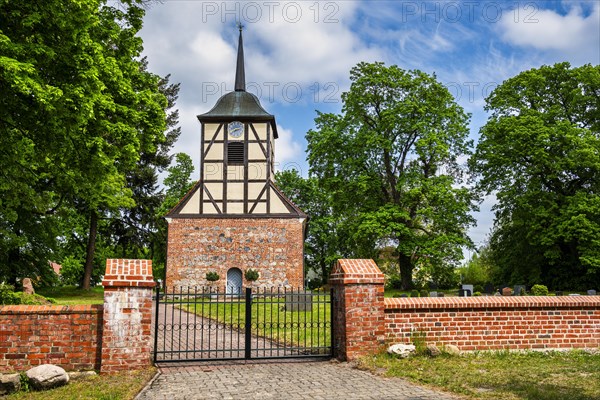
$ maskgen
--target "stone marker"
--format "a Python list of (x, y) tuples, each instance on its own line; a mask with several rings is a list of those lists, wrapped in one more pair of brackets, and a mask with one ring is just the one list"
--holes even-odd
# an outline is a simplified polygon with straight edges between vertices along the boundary
[(312, 311), (312, 301), (313, 301), (311, 292), (301, 292), (286, 293), (285, 298), (285, 311)]
[(428, 344), (426, 347), (427, 354), (432, 357), (436, 357), (442, 354), (439, 348), (434, 344)]
[(474, 286), (471, 284), (464, 284), (460, 287), (465, 290), (468, 290), (469, 292), (467, 296), (472, 296), (474, 292)]
[(416, 353), (416, 348), (414, 345), (410, 344), (394, 344), (389, 347), (387, 351), (390, 354), (396, 355), (400, 357), (401, 358), (406, 358), (415, 353)]
[(437, 296), (438, 297), (442, 297), (442, 298), (446, 295), (442, 292), (439, 292)]
[(33, 294), (36, 292), (35, 291), (33, 287), (32, 282), (30, 278), (24, 278), (22, 282), (23, 289), (23, 293), (28, 294)]
[(494, 293), (494, 285), (493, 285), (489, 283), (485, 285), (484, 290), (485, 293), (490, 295)]
[(434, 291), (433, 291), (431, 292), (430, 292), (429, 296), (432, 297), (438, 297), (438, 292)]
[(502, 296), (511, 296), (512, 294), (512, 289), (508, 287), (504, 287), (502, 290)]
[(596, 290), (591, 289), (593, 290), (588, 290), (587, 293), (587, 295), (592, 295), (592, 296), (597, 294)]
[(20, 380), (20, 376), (17, 372), (13, 374), (0, 374), (0, 396), (7, 395), (19, 391), (21, 387)]
[(63, 368), (49, 364), (43, 364), (27, 371), (26, 374), (32, 387), (37, 390), (44, 390), (66, 385), (69, 381), (69, 376)]
[(459, 297), (470, 297), (472, 293), (467, 289), (459, 289), (458, 294)]
[(524, 285), (515, 285), (514, 287), (513, 296), (520, 296), (525, 294), (526, 289)]

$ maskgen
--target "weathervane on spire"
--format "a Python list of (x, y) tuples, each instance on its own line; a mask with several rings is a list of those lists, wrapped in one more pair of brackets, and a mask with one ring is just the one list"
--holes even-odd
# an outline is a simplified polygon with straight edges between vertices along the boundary
[(240, 22), (242, 21), (236, 23), (236, 24), (240, 32), (241, 33), (244, 27), (242, 23)]

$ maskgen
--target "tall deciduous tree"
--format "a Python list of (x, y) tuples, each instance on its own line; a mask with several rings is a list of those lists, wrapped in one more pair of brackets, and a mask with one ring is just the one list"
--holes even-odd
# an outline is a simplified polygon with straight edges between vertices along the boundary
[(452, 269), (462, 257), (461, 247), (472, 244), (465, 232), (474, 221), (469, 212), (475, 208), (473, 193), (463, 185), (466, 172), (461, 163), (462, 158), (470, 154), (467, 125), (469, 117), (455, 101), (449, 91), (434, 78), (420, 71), (406, 71), (396, 66), (387, 67), (381, 63), (360, 63), (351, 70), (351, 89), (342, 95), (343, 105), (342, 115), (319, 114), (316, 120), (316, 128), (307, 134), (310, 171), (319, 181), (320, 186), (331, 193), (333, 201), (333, 212), (343, 216), (348, 234), (345, 240), (356, 252), (356, 256), (374, 256), (380, 248), (392, 246), (397, 250), (403, 288), (412, 288), (412, 275), (416, 267), (434, 270)]
[(341, 217), (333, 212), (332, 200), (329, 192), (320, 188), (318, 180), (314, 177), (304, 178), (295, 170), (288, 170), (276, 173), (276, 181), (279, 188), (297, 205), (309, 216), (306, 239), (304, 244), (306, 269), (314, 271), (320, 278), (322, 282), (326, 282), (334, 262), (338, 259), (345, 256), (351, 256), (353, 253), (344, 248), (344, 243), (341, 241), (343, 226)]
[(553, 287), (581, 287), (600, 284), (600, 66), (587, 65), (573, 69), (568, 62), (522, 72), (501, 84), (488, 96), (486, 109), (492, 112), (489, 120), (481, 130), (481, 138), (471, 163), (474, 170), (481, 175), (480, 187), (489, 194), (496, 193), (496, 226), (490, 242), (491, 249), (506, 278), (512, 280), (521, 279), (528, 283), (544, 283)]
[(160, 78), (147, 71), (140, 57), (142, 41), (137, 35), (141, 28), (144, 11), (141, 2), (126, 1), (112, 7), (101, 0), (60, 1), (50, 0), (43, 4), (35, 2), (0, 2), (0, 13), (3, 17), (0, 27), (0, 146), (6, 157), (0, 158), (1, 179), (0, 246), (6, 250), (0, 264), (11, 272), (16, 266), (31, 271), (36, 264), (42, 270), (56, 248), (57, 236), (65, 237), (66, 233), (57, 233), (56, 214), (66, 207), (87, 218), (87, 253), (83, 286), (89, 288), (97, 233), (100, 219), (135, 205), (131, 188), (127, 186), (127, 174), (139, 164), (141, 154), (156, 153), (159, 145), (165, 141), (167, 99), (160, 89)]

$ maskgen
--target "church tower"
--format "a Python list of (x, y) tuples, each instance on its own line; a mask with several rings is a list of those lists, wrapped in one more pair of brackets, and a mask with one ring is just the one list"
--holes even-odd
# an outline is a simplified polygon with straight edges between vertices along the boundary
[[(298, 288), (303, 286), (303, 252), (304, 234), (307, 216), (278, 189), (274, 182), (274, 166), (275, 140), (278, 136), (275, 117), (264, 110), (256, 96), (246, 91), (242, 31), (240, 26), (235, 82), (235, 91), (223, 95), (211, 110), (197, 117), (201, 125), (200, 144), (201, 153), (200, 168), (200, 180), (168, 215), (168, 244), (166, 274), (167, 288), (202, 286), (210, 284), (206, 278), (207, 272), (216, 272), (221, 278), (211, 285), (231, 293), (240, 293), (243, 287), (291, 287)], [(256, 270), (260, 276), (254, 281), (246, 280), (245, 273), (248, 269)]]

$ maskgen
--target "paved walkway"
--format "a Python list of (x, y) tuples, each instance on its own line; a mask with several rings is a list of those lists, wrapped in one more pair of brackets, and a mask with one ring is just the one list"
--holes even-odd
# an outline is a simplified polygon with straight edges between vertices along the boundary
[(136, 398), (136, 400), (170, 400), (221, 399), (242, 400), (246, 399), (305, 400), (337, 400), (369, 399), (378, 400), (449, 400), (458, 398), (452, 396), (414, 385), (404, 380), (395, 378), (385, 378), (352, 368), (348, 363), (339, 363), (327, 361), (259, 362), (253, 362), (198, 364), (186, 366), (182, 364), (160, 367), (160, 374)]

